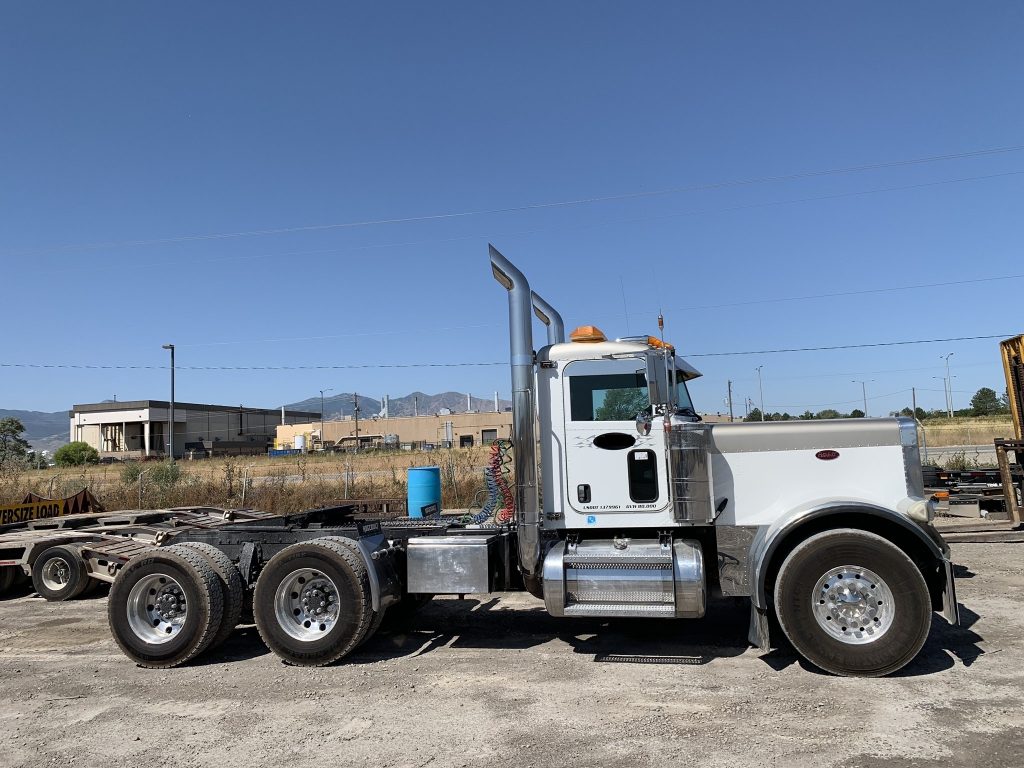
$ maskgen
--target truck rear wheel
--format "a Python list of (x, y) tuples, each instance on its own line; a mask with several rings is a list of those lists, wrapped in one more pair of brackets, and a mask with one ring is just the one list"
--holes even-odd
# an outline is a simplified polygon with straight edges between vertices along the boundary
[(287, 663), (303, 666), (322, 666), (337, 660), (351, 652), (366, 636), (373, 618), (368, 572), (363, 559), (347, 547), (336, 542), (320, 539), (287, 547), (269, 561), (257, 580), (254, 596), (254, 616), (258, 632), (270, 649)]
[(32, 581), (34, 590), (48, 601), (56, 602), (69, 600), (79, 596), (90, 586), (90, 579), (85, 561), (78, 550), (68, 546), (56, 546), (43, 551), (32, 565)]
[(207, 559), (198, 552), (184, 548), (167, 547), (142, 554), (129, 561), (119, 572), (111, 588), (108, 606), (108, 620), (113, 637), (122, 651), (139, 665), (151, 668), (167, 668), (180, 665), (208, 649), (223, 622), (223, 597), (219, 578)]
[(891, 674), (909, 663), (918, 653), (926, 640), (931, 622), (931, 602), (928, 587), (918, 567), (905, 553), (880, 536), (860, 530), (840, 529), (815, 535), (798, 545), (783, 562), (777, 578), (774, 593), (775, 608), (782, 630), (798, 652), (817, 667), (837, 675), (873, 677)]
[(213, 545), (201, 542), (185, 542), (167, 548), (171, 550), (184, 548), (201, 553), (216, 573), (220, 582), (224, 606), (222, 619), (220, 627), (209, 646), (209, 649), (217, 648), (231, 635), (240, 620), (244, 599), (244, 584), (239, 570), (225, 553)]
[[(382, 608), (380, 611), (372, 611), (372, 616), (366, 632), (356, 646), (361, 647), (373, 637), (381, 626), (383, 622), (386, 610)], [(362, 559), (362, 553), (358, 545), (354, 539), (348, 537), (336, 536), (328, 536), (317, 540), (324, 542), (332, 542), (336, 544), (347, 548), (358, 558)]]

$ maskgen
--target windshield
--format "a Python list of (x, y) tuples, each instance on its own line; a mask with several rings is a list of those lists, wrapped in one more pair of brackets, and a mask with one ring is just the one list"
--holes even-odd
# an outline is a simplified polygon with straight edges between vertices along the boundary
[(696, 415), (685, 381), (680, 375), (676, 383), (676, 409), (680, 412)]

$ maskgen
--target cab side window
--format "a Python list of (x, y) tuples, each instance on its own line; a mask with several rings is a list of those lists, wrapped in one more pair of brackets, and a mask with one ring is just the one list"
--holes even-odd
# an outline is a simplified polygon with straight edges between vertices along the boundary
[(570, 417), (572, 421), (632, 421), (640, 411), (647, 411), (650, 407), (645, 372), (639, 371), (632, 373), (622, 373), (569, 376), (570, 398)]

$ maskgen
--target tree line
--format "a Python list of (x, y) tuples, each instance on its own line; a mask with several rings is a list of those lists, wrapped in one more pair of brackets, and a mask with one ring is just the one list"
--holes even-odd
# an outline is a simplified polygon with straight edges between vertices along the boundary
[[(982, 387), (973, 396), (967, 408), (954, 410), (954, 417), (996, 416), (1010, 413), (1008, 394), (997, 395), (996, 391), (987, 387)], [(848, 418), (863, 418), (866, 414), (860, 409), (854, 409), (848, 413), (829, 408), (816, 412), (805, 410), (802, 414), (794, 415), (787, 413), (765, 413), (763, 421), (813, 420)], [(943, 408), (928, 410), (918, 407), (915, 412), (909, 407), (905, 407), (899, 411), (892, 411), (887, 415), (913, 417), (921, 421), (948, 417), (948, 411)], [(761, 409), (755, 408), (742, 420), (746, 422), (757, 422), (762, 421)]]

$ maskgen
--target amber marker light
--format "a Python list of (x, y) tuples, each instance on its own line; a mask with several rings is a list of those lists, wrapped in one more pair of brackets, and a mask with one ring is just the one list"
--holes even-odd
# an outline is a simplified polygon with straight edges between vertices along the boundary
[(607, 341), (607, 339), (603, 332), (595, 326), (591, 325), (584, 325), (576, 328), (570, 334), (570, 341), (578, 343), (594, 343)]

